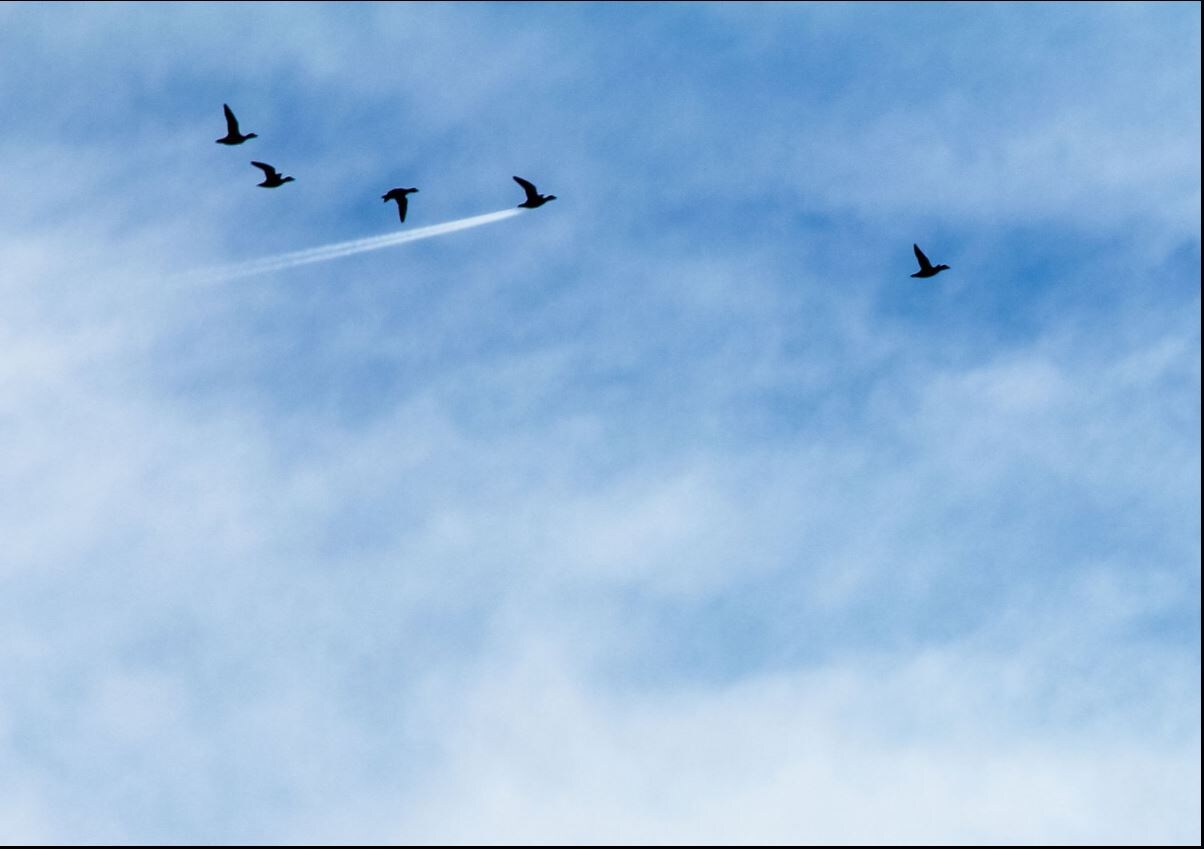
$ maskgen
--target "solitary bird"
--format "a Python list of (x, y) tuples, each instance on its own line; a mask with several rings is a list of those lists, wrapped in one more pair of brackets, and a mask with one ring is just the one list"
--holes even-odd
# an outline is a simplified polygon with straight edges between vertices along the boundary
[(281, 177), (280, 173), (272, 166), (258, 161), (252, 161), (251, 164), (264, 171), (265, 177), (264, 181), (258, 184), (260, 187), (271, 188), (278, 187), (286, 183), (295, 179), (291, 176), (285, 177)]
[(556, 195), (542, 195), (538, 193), (535, 186), (530, 182), (517, 176), (512, 177), (524, 190), (526, 194), (526, 200), (522, 203), (518, 205), (518, 207), (535, 209), (549, 201), (556, 199)]
[(420, 191), (416, 188), (394, 188), (382, 196), (382, 201), (386, 203), (391, 200), (397, 201), (399, 215), (401, 222), (405, 221), (408, 203), (407, 196), (410, 193), (414, 193)]
[(913, 243), (913, 247), (915, 254), (920, 266), (920, 271), (909, 276), (916, 278), (925, 278), (934, 276), (943, 270), (951, 268), (944, 264), (933, 266), (926, 256), (917, 245)]
[(216, 143), (228, 145), (234, 145), (241, 144), (249, 139), (258, 137), (256, 133), (249, 133), (245, 135), (240, 133), (238, 122), (233, 113), (228, 105), (223, 104), (224, 111), (227, 124), (227, 133), (225, 137), (216, 140)]

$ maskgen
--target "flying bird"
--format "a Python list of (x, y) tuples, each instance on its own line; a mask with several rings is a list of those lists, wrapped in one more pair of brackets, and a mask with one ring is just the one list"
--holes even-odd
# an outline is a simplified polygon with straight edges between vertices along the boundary
[(382, 201), (386, 203), (391, 200), (397, 201), (399, 215), (401, 222), (405, 221), (408, 203), (407, 196), (410, 193), (414, 193), (420, 191), (416, 188), (394, 188), (382, 196)]
[(535, 209), (549, 201), (556, 199), (556, 195), (542, 195), (538, 193), (535, 186), (530, 182), (517, 176), (512, 177), (524, 190), (526, 194), (526, 200), (522, 203), (518, 205), (518, 207)]
[(223, 105), (227, 126), (227, 133), (225, 137), (216, 140), (216, 143), (228, 145), (234, 145), (241, 144), (249, 139), (258, 137), (256, 133), (249, 133), (244, 135), (240, 133), (238, 122), (233, 113), (228, 105), (224, 104)]
[(281, 177), (280, 173), (272, 166), (258, 161), (252, 161), (251, 164), (264, 171), (265, 177), (264, 181), (258, 184), (260, 187), (271, 188), (279, 187), (285, 183), (294, 180), (293, 176)]
[(944, 264), (933, 266), (927, 257), (916, 244), (912, 244), (915, 254), (920, 266), (920, 271), (909, 276), (916, 278), (925, 278), (934, 276), (943, 270), (951, 268)]

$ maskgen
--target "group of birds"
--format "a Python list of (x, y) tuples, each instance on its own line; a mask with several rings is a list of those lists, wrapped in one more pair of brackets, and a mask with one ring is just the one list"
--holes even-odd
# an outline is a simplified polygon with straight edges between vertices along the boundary
[[(258, 137), (256, 133), (241, 133), (237, 119), (227, 103), (223, 105), (227, 128), (226, 136), (216, 139), (216, 143), (230, 146), (242, 144), (251, 139)], [(555, 195), (541, 195), (532, 183), (515, 175), (514, 180), (525, 192), (525, 200), (517, 207), (533, 209), (557, 198)], [(291, 176), (283, 176), (273, 165), (253, 160), (251, 164), (264, 172), (264, 180), (257, 185), (266, 188), (276, 188), (296, 179)], [(408, 206), (408, 195), (420, 191), (415, 187), (391, 189), (381, 197), (383, 202), (396, 201), (401, 222), (405, 222)]]
[[(227, 127), (227, 135), (215, 141), (221, 145), (238, 145), (257, 137), (256, 133), (241, 133), (237, 119), (227, 104), (223, 104)], [(524, 191), (526, 196), (524, 202), (516, 205), (521, 208), (536, 208), (556, 199), (556, 195), (541, 195), (532, 183), (515, 175), (514, 180)], [(257, 185), (266, 188), (276, 188), (295, 179), (291, 176), (283, 176), (270, 164), (252, 160), (251, 164), (264, 172), (265, 179)], [(945, 264), (933, 265), (917, 244), (913, 244), (913, 249), (920, 267), (919, 271), (909, 276), (915, 278), (929, 278), (951, 267)], [(409, 194), (419, 192), (417, 188), (392, 188), (382, 196), (382, 201), (386, 203), (392, 200), (397, 203), (400, 220), (404, 223), (406, 218)]]

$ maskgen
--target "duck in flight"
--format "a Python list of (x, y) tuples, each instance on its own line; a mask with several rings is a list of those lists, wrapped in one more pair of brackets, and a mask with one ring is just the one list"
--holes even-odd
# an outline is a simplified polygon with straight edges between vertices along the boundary
[(522, 203), (518, 205), (518, 207), (535, 209), (549, 201), (556, 199), (556, 195), (542, 195), (538, 193), (535, 186), (530, 182), (517, 176), (512, 177), (524, 190), (526, 194), (526, 200)]
[(414, 193), (420, 191), (416, 188), (394, 188), (382, 196), (382, 201), (386, 203), (391, 200), (397, 201), (399, 215), (401, 222), (405, 221), (408, 203), (407, 196), (410, 193)]
[(264, 171), (265, 177), (264, 181), (258, 184), (260, 187), (271, 188), (278, 187), (286, 183), (295, 179), (291, 176), (285, 177), (281, 177), (280, 173), (272, 166), (258, 161), (251, 161), (252, 165)]
[(925, 278), (934, 276), (943, 270), (951, 268), (944, 264), (933, 266), (927, 257), (916, 244), (913, 244), (913, 248), (920, 267), (918, 272), (911, 275), (914, 278)]
[(216, 143), (228, 145), (234, 145), (241, 144), (249, 139), (258, 137), (256, 133), (249, 133), (244, 135), (240, 133), (238, 122), (233, 113), (228, 105), (224, 104), (223, 105), (227, 126), (227, 133), (225, 137), (216, 140)]

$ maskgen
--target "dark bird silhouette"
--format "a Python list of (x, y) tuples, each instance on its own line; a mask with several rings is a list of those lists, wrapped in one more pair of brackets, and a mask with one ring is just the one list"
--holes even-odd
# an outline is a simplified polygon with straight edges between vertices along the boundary
[(518, 205), (518, 207), (535, 209), (549, 201), (556, 199), (556, 195), (542, 195), (537, 192), (536, 188), (533, 184), (526, 180), (517, 176), (512, 177), (524, 190), (526, 194), (526, 200), (522, 203)]
[(406, 216), (408, 203), (407, 196), (410, 193), (414, 193), (420, 191), (416, 188), (394, 188), (382, 196), (382, 201), (386, 203), (391, 200), (397, 201), (400, 221), (404, 223)]
[(252, 165), (264, 171), (265, 176), (265, 180), (257, 185), (261, 187), (270, 188), (278, 187), (286, 183), (295, 179), (291, 176), (285, 177), (281, 177), (280, 173), (272, 166), (262, 162), (252, 161)]
[(240, 133), (238, 122), (233, 113), (228, 105), (223, 104), (224, 111), (227, 124), (227, 133), (225, 137), (216, 140), (216, 143), (228, 145), (234, 145), (241, 144), (249, 139), (258, 137), (256, 133), (249, 133), (244, 135)]
[(926, 256), (916, 244), (913, 244), (913, 248), (920, 267), (918, 272), (911, 275), (914, 278), (925, 278), (934, 276), (943, 270), (951, 268), (944, 264), (933, 266)]

